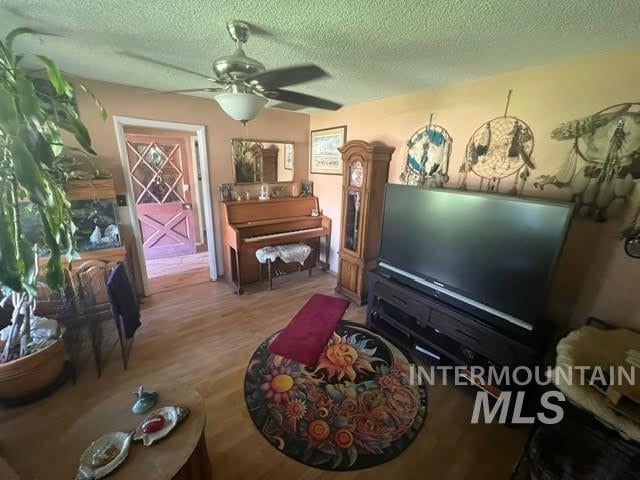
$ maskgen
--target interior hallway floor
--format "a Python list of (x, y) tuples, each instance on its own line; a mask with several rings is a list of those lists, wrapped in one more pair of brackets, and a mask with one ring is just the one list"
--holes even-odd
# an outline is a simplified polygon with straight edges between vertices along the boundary
[[(304, 271), (280, 278), (271, 292), (258, 284), (248, 286), (244, 295), (236, 296), (230, 286), (222, 281), (176, 289), (145, 299), (142, 315), (143, 327), (137, 332), (130, 358), (128, 371), (124, 371), (118, 355), (112, 356), (101, 378), (96, 378), (94, 368), (85, 368), (76, 385), (69, 383), (49, 397), (32, 405), (9, 410), (0, 408), (0, 449), (9, 459), (24, 458), (24, 463), (16, 466), (29, 473), (29, 452), (38, 438), (58, 438), (75, 418), (104, 398), (122, 390), (132, 392), (140, 385), (153, 389), (179, 388), (181, 384), (197, 390), (205, 399), (207, 411), (206, 439), (213, 468), (213, 478), (222, 479), (250, 478), (255, 479), (307, 479), (426, 478), (448, 480), (475, 479), (508, 480), (513, 465), (521, 453), (528, 431), (524, 428), (511, 428), (501, 425), (473, 425), (469, 424), (474, 400), (474, 390), (450, 386), (428, 387), (428, 414), (423, 428), (408, 449), (390, 462), (374, 468), (344, 473), (319, 470), (303, 465), (281, 454), (257, 431), (247, 412), (244, 399), (244, 376), (248, 361), (257, 346), (273, 332), (283, 328), (313, 293), (334, 294), (336, 279), (332, 274), (315, 271), (310, 279)], [(362, 323), (365, 317), (365, 308), (351, 305), (345, 319)]]
[(205, 245), (203, 250), (191, 255), (178, 256), (148, 260), (146, 262), (147, 275), (149, 282), (150, 291), (154, 294), (161, 293), (166, 291), (207, 282), (210, 280), (209, 255)]

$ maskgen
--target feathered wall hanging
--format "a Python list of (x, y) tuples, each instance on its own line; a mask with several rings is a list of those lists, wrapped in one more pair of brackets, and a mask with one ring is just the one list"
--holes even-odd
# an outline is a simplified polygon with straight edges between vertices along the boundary
[(508, 112), (512, 91), (509, 90), (504, 115), (487, 121), (474, 132), (467, 145), (464, 160), (459, 171), (460, 175), (459, 188), (468, 189), (468, 177), (471, 172), (480, 178), (480, 190), (499, 192), (505, 181), (512, 177), (507, 193), (514, 195), (521, 195), (531, 170), (535, 169), (533, 158), (534, 138), (531, 128), (522, 120), (513, 116), (509, 116)]
[(563, 123), (551, 132), (551, 138), (558, 141), (571, 140), (572, 145), (565, 160), (554, 175), (543, 175), (533, 184), (542, 191), (549, 184), (559, 188), (568, 188), (581, 213), (600, 221), (606, 220), (607, 208), (617, 199), (625, 199), (633, 192), (634, 180), (640, 179), (640, 103), (627, 103), (611, 106), (587, 117)]
[(431, 114), (429, 121), (426, 125), (415, 132), (407, 143), (407, 155), (404, 169), (400, 176), (400, 180), (405, 184), (432, 187), (441, 187), (449, 180), (448, 173), (449, 160), (452, 144), (452, 138), (444, 127), (433, 124), (433, 114)]

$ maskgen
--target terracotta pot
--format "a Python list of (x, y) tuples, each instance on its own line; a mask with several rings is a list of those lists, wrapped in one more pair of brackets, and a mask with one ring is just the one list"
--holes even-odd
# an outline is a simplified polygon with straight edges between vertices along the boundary
[(59, 340), (41, 350), (22, 358), (5, 363), (0, 363), (0, 398), (5, 400), (22, 398), (40, 392), (53, 383), (61, 373), (65, 363), (65, 351), (63, 342)]

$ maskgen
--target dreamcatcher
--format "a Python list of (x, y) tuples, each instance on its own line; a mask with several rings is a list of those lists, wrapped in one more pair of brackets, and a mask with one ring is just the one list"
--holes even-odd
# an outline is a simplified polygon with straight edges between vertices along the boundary
[(569, 188), (582, 213), (601, 221), (606, 220), (606, 210), (613, 201), (620, 198), (625, 199), (631, 194), (635, 180), (640, 178), (640, 103), (626, 103), (612, 106), (584, 118), (563, 123), (551, 132), (551, 137), (556, 140), (573, 140), (573, 144), (565, 161), (554, 175), (542, 175), (534, 185), (542, 190), (548, 184), (561, 188)]
[(459, 188), (466, 190), (469, 172), (481, 177), (479, 189), (491, 192), (499, 192), (502, 185), (513, 176), (508, 193), (514, 195), (521, 194), (531, 170), (535, 168), (532, 155), (534, 144), (533, 134), (529, 126), (519, 118), (507, 115), (512, 91), (509, 91), (504, 115), (488, 121), (475, 131), (468, 142), (463, 163), (460, 168)]
[(442, 187), (449, 179), (447, 172), (452, 143), (452, 139), (448, 132), (442, 127), (432, 123), (433, 113), (427, 125), (415, 132), (407, 143), (407, 153), (405, 167), (400, 177), (401, 182), (411, 185), (434, 187)]

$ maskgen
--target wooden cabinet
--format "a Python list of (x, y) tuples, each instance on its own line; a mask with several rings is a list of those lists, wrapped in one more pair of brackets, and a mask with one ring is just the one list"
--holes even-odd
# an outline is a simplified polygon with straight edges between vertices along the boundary
[(341, 234), (339, 252), (338, 284), (336, 290), (358, 304), (363, 304), (366, 298), (366, 287), (365, 276), (368, 269), (375, 264), (379, 253), (384, 192), (384, 186), (388, 179), (389, 165), (394, 148), (375, 143), (354, 140), (348, 142), (340, 149), (343, 160), (343, 181)]
[[(113, 178), (103, 178), (105, 179), (81, 180), (76, 180), (68, 182), (65, 186), (65, 190), (69, 201), (72, 202), (72, 209), (75, 201), (88, 201), (107, 200), (113, 202), (114, 214), (115, 212), (115, 206), (116, 192)], [(74, 262), (73, 268), (75, 269), (86, 261), (98, 260), (108, 263), (122, 261), (127, 262), (127, 252), (121, 235), (120, 237), (121, 245), (108, 248), (103, 248), (92, 250), (80, 250), (80, 260)], [(120, 222), (114, 216), (113, 220), (118, 227), (120, 227)]]
[[(121, 236), (117, 245), (111, 245), (107, 243), (105, 248), (87, 249), (84, 240), (90, 235), (93, 227), (99, 223), (94, 220), (86, 222), (91, 226), (83, 225), (78, 222), (94, 216), (101, 219), (102, 234), (106, 223), (112, 223), (120, 227), (116, 214), (116, 194), (114, 182), (112, 178), (84, 180), (73, 180), (65, 184), (65, 190), (67, 198), (71, 203), (71, 207), (74, 217), (74, 221), (78, 230), (76, 234), (80, 258), (74, 261), (74, 270), (85, 261), (99, 260), (107, 263), (121, 261), (126, 261), (127, 253)], [(39, 256), (39, 264), (44, 267), (50, 258), (46, 256)], [(98, 201), (107, 201), (107, 206), (101, 205), (90, 207), (86, 204)], [(91, 211), (89, 215), (83, 215), (87, 210)], [(68, 261), (63, 257), (62, 261), (65, 265)], [(86, 231), (82, 231), (81, 226), (84, 226)], [(31, 228), (36, 229), (37, 225)]]
[[(116, 192), (113, 178), (87, 180), (73, 180), (65, 184), (65, 190), (67, 198), (71, 204), (72, 215), (77, 228), (76, 241), (79, 257), (74, 259), (70, 268), (68, 259), (63, 256), (61, 260), (63, 265), (67, 270), (67, 279), (73, 283), (77, 282), (77, 273), (89, 265), (112, 264), (122, 261), (126, 264), (135, 286), (137, 293), (142, 294), (143, 290), (137, 271), (132, 270), (131, 262), (119, 230), (119, 242), (106, 242), (89, 249), (87, 239), (97, 225), (104, 236), (106, 224), (121, 225), (117, 218), (116, 205)], [(46, 285), (42, 284), (38, 287), (39, 313), (43, 315), (53, 315), (57, 306), (57, 300)], [(29, 223), (30, 227), (34, 233), (28, 235), (36, 242), (41, 235), (41, 224)], [(45, 275), (49, 256), (42, 255), (38, 258), (41, 276)]]

